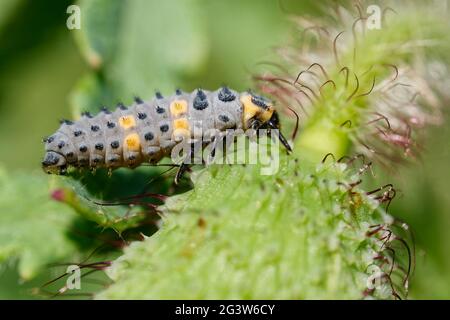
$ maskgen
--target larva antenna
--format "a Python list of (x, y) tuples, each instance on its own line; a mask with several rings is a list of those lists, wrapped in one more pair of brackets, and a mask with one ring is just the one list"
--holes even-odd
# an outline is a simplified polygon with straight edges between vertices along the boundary
[(278, 137), (281, 143), (286, 149), (290, 154), (292, 151), (292, 149), (287, 140), (275, 124), (270, 121), (267, 122), (268, 125), (271, 129), (275, 129), (278, 135)]

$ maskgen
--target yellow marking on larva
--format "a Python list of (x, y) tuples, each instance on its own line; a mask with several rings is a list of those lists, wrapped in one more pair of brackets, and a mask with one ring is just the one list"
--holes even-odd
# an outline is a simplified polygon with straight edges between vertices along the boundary
[(244, 107), (243, 114), (243, 119), (244, 125), (252, 118), (258, 113), (260, 112), (260, 107), (256, 106), (251, 100), (251, 95), (243, 95), (245, 96), (241, 96), (240, 100)]
[(138, 134), (136, 133), (129, 133), (124, 139), (124, 145), (128, 151), (140, 151), (140, 139)]
[(175, 140), (179, 140), (184, 137), (186, 138), (190, 137), (190, 125), (187, 119), (185, 118), (180, 118), (178, 119), (174, 119), (173, 122), (173, 126), (174, 130), (173, 132), (173, 136)]
[(134, 127), (136, 124), (135, 118), (133, 116), (129, 115), (125, 116), (121, 116), (119, 119), (119, 125), (124, 129), (128, 129)]
[(180, 115), (185, 114), (187, 111), (188, 106), (187, 101), (183, 100), (174, 100), (170, 105), (170, 111), (172, 116), (176, 117)]
[(274, 112), (274, 111), (273, 107), (270, 106), (267, 110), (263, 111), (259, 117), (260, 120), (264, 123), (270, 120)]
[(173, 125), (174, 129), (181, 129), (190, 130), (190, 126), (188, 120), (185, 118), (178, 118), (180, 119), (176, 119), (173, 121)]
[(256, 118), (264, 123), (265, 122), (269, 121), (274, 111), (273, 107), (269, 106), (267, 110), (265, 110), (262, 108), (256, 105), (252, 102), (252, 96), (250, 95), (245, 95), (240, 98), (240, 100), (244, 107), (243, 114), (243, 122), (244, 126), (248, 125), (248, 121), (252, 118), (256, 117)]

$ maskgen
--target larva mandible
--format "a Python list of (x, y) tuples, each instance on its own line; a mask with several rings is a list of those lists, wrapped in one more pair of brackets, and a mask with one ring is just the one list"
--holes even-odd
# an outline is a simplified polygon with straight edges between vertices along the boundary
[[(78, 121), (63, 120), (59, 129), (52, 135), (45, 139), (45, 155), (41, 165), (46, 173), (64, 174), (68, 166), (94, 168), (105, 167), (111, 169), (122, 167), (135, 167), (144, 162), (156, 163), (171, 152), (172, 148), (184, 138), (207, 140), (210, 129), (223, 132), (228, 129), (257, 129), (261, 128), (280, 129), (277, 113), (269, 100), (249, 92), (239, 93), (226, 87), (210, 92), (199, 88), (191, 93), (185, 93), (179, 90), (173, 96), (165, 98), (159, 93), (150, 101), (143, 102), (140, 98), (135, 98), (135, 103), (129, 108), (120, 103), (114, 112), (104, 108), (95, 117), (86, 111)], [(277, 131), (282, 144), (290, 151), (290, 147), (283, 135)], [(196, 138), (194, 127), (196, 127), (202, 136)]]

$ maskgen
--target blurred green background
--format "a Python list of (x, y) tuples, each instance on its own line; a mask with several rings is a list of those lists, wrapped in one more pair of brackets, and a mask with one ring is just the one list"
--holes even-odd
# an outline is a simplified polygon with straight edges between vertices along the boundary
[[(58, 128), (58, 119), (72, 117), (71, 107), (96, 109), (102, 104), (110, 105), (120, 99), (128, 104), (136, 93), (145, 99), (151, 97), (157, 88), (167, 95), (179, 86), (187, 91), (200, 86), (211, 89), (226, 83), (239, 91), (252, 87), (251, 75), (258, 63), (275, 57), (273, 47), (284, 44), (289, 40), (292, 27), (285, 12), (313, 12), (316, 8), (313, 1), (234, 0), (228, 1), (217, 0), (157, 1), (135, 0), (119, 21), (105, 15), (112, 27), (126, 29), (128, 36), (112, 46), (103, 32), (99, 35), (83, 34), (83, 30), (68, 30), (66, 26), (67, 8), (73, 2), (62, 0), (58, 1), (0, 0), (0, 164), (9, 172), (35, 173), (41, 176), (40, 163), (43, 150), (41, 139)], [(417, 248), (416, 272), (410, 283), (411, 298), (450, 298), (450, 216), (449, 171), (450, 155), (450, 125), (447, 120), (445, 126), (431, 129), (422, 157), (413, 165), (401, 167), (395, 175), (383, 178), (385, 182), (392, 182), (400, 192), (391, 207), (391, 213), (407, 221), (416, 236)], [(34, 298), (29, 289), (48, 280), (49, 274), (41, 275), (30, 282), (21, 283), (16, 268), (16, 260), (8, 259), (0, 267), (0, 298)], [(96, 55), (86, 47), (89, 40), (95, 44), (105, 70), (94, 74), (90, 71), (98, 62)], [(132, 71), (142, 69), (149, 71), (144, 80)], [(87, 98), (82, 92), (96, 90), (95, 99)], [(125, 56), (131, 65), (121, 65), (117, 56)], [(99, 77), (108, 84), (107, 88), (97, 88)], [(174, 54), (164, 54), (167, 46), (175, 47)], [(124, 2), (116, 1), (117, 5), (110, 10), (120, 10)], [(83, 16), (83, 5), (89, 6), (89, 1), (81, 1)], [(447, 109), (444, 116), (449, 120), (449, 113)], [(81, 20), (87, 24), (95, 22)]]

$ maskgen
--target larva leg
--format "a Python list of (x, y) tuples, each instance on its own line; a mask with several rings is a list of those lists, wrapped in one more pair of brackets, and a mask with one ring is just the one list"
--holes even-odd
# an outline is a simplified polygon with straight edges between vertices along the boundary
[(185, 172), (189, 169), (189, 165), (183, 162), (179, 167), (175, 176), (174, 182), (176, 184), (174, 185), (178, 185), (180, 180)]
[(192, 142), (191, 141), (189, 150), (184, 158), (177, 171), (174, 181), (175, 185), (179, 185), (178, 184), (184, 173), (188, 170), (190, 165), (195, 162), (195, 157), (197, 152), (201, 152), (201, 147), (202, 141), (200, 140), (196, 140)]

